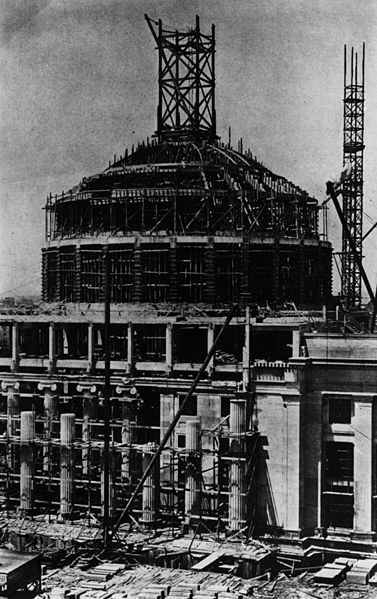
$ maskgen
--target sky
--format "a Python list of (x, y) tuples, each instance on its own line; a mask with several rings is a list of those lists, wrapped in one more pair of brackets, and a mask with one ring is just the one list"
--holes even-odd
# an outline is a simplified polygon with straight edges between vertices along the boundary
[[(362, 42), (366, 42), (364, 198), (364, 232), (377, 220), (377, 209), (374, 192), (377, 160), (377, 5), (375, 0), (214, 0), (41, 0), (0, 0), (0, 295), (40, 293), (41, 248), (44, 242), (44, 206), (47, 195), (69, 189), (82, 178), (103, 170), (111, 158), (154, 133), (156, 126), (157, 85), (157, 54), (152, 36), (144, 19), (145, 12), (153, 19), (161, 18), (166, 28), (182, 29), (195, 25), (195, 14), (200, 15), (202, 32), (209, 32), (212, 22), (216, 27), (216, 96), (218, 132), (226, 142), (229, 125), (234, 145), (242, 135), (244, 148), (249, 148), (267, 167), (305, 189), (321, 202), (325, 199), (325, 182), (337, 175), (342, 163), (343, 117), (343, 55), (344, 43), (360, 51)], [(365, 265), (373, 288), (377, 281), (376, 259), (377, 229), (365, 241)], [(336, 251), (340, 250), (340, 229), (335, 210), (331, 207), (329, 235)]]

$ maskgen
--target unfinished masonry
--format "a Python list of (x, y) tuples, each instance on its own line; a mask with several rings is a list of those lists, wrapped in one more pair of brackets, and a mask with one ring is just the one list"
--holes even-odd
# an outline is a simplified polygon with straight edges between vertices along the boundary
[(237, 151), (219, 140), (216, 131), (214, 72), (215, 35), (201, 33), (199, 23), (187, 32), (167, 31), (146, 17), (159, 51), (159, 98), (156, 136), (118, 158), (102, 173), (84, 178), (77, 186), (58, 196), (48, 196), (46, 207), (46, 242), (42, 256), (43, 305), (36, 314), (1, 314), (0, 479), (4, 509), (17, 510), (21, 516), (52, 512), (66, 521), (89, 512), (101, 519), (104, 507), (104, 389), (105, 351), (103, 309), (106, 256), (110, 262), (111, 323), (110, 328), (111, 410), (109, 503), (113, 521), (117, 520), (181, 404), (232, 303), (238, 303), (238, 311), (221, 338), (215, 354), (161, 456), (159, 465), (146, 480), (131, 513), (145, 526), (192, 524), (199, 521), (212, 530), (225, 528), (251, 535), (267, 533), (293, 535), (320, 533), (326, 528), (373, 538), (376, 527), (375, 487), (376, 457), (371, 444), (375, 434), (375, 337), (349, 336), (339, 312), (329, 313), (323, 306), (331, 304), (331, 245), (318, 235), (318, 202), (292, 183), (271, 172), (239, 144)]

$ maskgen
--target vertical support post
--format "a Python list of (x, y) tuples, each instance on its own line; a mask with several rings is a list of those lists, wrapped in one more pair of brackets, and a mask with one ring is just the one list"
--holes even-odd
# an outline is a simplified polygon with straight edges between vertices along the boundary
[(169, 374), (172, 372), (173, 368), (173, 327), (172, 323), (167, 323), (166, 328), (166, 373)]
[(317, 527), (318, 531), (322, 531), (322, 460), (320, 459), (318, 460), (317, 475), (318, 480), (317, 485)]
[(56, 359), (55, 336), (55, 324), (52, 322), (50, 322), (49, 327), (49, 356), (48, 371), (50, 375), (54, 372), (56, 364)]
[(301, 334), (300, 330), (293, 330), (292, 333), (292, 358), (296, 358), (300, 356), (300, 350)]
[(34, 413), (31, 411), (25, 411), (21, 413), (21, 428), (20, 432), (21, 450), (20, 490), (20, 514), (24, 516), (30, 513), (32, 508), (32, 486), (34, 443), (35, 430), (34, 417)]
[(43, 446), (43, 472), (50, 472), (51, 462), (51, 440), (53, 429), (53, 419), (57, 416), (58, 398), (55, 393), (57, 389), (56, 384), (46, 385), (39, 383), (38, 386), (39, 390), (44, 392), (44, 409), (45, 413), (44, 428), (44, 439), (49, 443)]
[(186, 450), (187, 454), (186, 471), (185, 506), (185, 513), (187, 516), (200, 515), (201, 511), (201, 459), (201, 417), (187, 417), (185, 430), (186, 436)]
[(19, 326), (17, 322), (13, 322), (12, 327), (12, 363), (11, 368), (12, 372), (18, 372), (19, 368)]
[(250, 311), (250, 309), (248, 305), (245, 310), (245, 331), (243, 351), (243, 391), (245, 392), (249, 390), (250, 384), (250, 358), (251, 336)]
[(7, 390), (7, 460), (8, 468), (15, 468), (15, 448), (11, 440), (15, 435), (17, 426), (16, 420), (19, 416), (20, 411), (19, 384), (17, 381), (16, 383), (2, 384), (2, 388)]
[[(153, 467), (146, 479), (142, 488), (142, 521), (144, 525), (149, 526), (153, 525), (155, 523), (157, 514), (157, 489), (158, 485), (157, 478), (157, 468)], [(142, 463), (143, 473), (148, 468), (156, 451), (156, 447), (154, 443), (143, 445)]]
[(123, 484), (130, 485), (132, 478), (132, 459), (133, 455), (131, 445), (133, 441), (133, 428), (132, 424), (133, 416), (133, 405), (131, 400), (124, 398), (122, 404), (122, 420), (121, 439), (123, 447), (122, 448), (122, 453), (121, 476)]
[(61, 444), (61, 473), (60, 496), (60, 515), (62, 519), (68, 519), (73, 505), (74, 458), (74, 453), (73, 444), (75, 440), (75, 415), (72, 413), (61, 414), (60, 438)]
[(104, 440), (103, 463), (103, 539), (105, 548), (108, 544), (110, 539), (110, 436), (111, 432), (110, 428), (111, 414), (111, 383), (110, 376), (111, 372), (110, 355), (110, 325), (111, 321), (110, 300), (110, 259), (108, 246), (106, 247), (103, 255), (104, 265), (104, 338), (105, 374), (104, 389)]
[(127, 363), (126, 370), (127, 374), (132, 374), (133, 368), (134, 359), (133, 354), (133, 326), (130, 322), (128, 325), (127, 334)]
[(89, 323), (88, 326), (88, 363), (87, 370), (89, 373), (93, 371), (94, 365), (94, 336), (93, 323)]
[(83, 444), (82, 455), (82, 472), (85, 476), (89, 474), (90, 456), (91, 428), (90, 420), (94, 418), (94, 407), (93, 394), (96, 390), (95, 385), (89, 390), (84, 391), (82, 410), (83, 409), (82, 439)]
[(246, 519), (245, 469), (246, 471), (245, 456), (246, 411), (246, 400), (232, 399), (230, 403), (229, 433), (230, 435), (230, 453), (233, 458), (231, 462), (229, 476), (229, 527), (231, 531), (238, 531), (245, 525)]
[[(207, 352), (210, 352), (209, 351), (212, 346), (214, 342), (214, 324), (210, 323), (207, 328)], [(208, 364), (208, 372), (210, 376), (213, 374), (215, 367), (215, 357), (214, 354)]]

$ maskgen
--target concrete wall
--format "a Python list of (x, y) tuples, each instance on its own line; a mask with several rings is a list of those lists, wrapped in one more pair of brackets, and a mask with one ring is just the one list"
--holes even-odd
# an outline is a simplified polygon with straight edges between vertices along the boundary
[(256, 410), (259, 430), (263, 446), (263, 452), (259, 461), (259, 476), (257, 490), (257, 515), (259, 524), (263, 523), (272, 527), (281, 527), (291, 531), (298, 532), (301, 525), (300, 519), (301, 499), (301, 443), (300, 439), (301, 413), (301, 397), (299, 393), (288, 388), (274, 392), (267, 389), (257, 388), (256, 399)]
[(346, 336), (335, 334), (321, 334), (315, 335), (305, 334), (305, 336), (309, 357), (316, 358), (362, 359), (365, 360), (377, 360), (377, 337), (370, 337), (365, 335), (355, 336)]

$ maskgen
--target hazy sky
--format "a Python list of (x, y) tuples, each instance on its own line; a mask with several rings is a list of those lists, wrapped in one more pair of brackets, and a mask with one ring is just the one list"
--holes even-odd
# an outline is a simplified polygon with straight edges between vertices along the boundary
[[(366, 41), (365, 189), (365, 231), (377, 217), (374, 192), (377, 158), (377, 0), (127, 0), (0, 0), (0, 198), (0, 293), (38, 293), (40, 289), (40, 249), (44, 241), (44, 214), (42, 210), (47, 194), (70, 188), (83, 177), (104, 169), (113, 155), (152, 134), (156, 126), (157, 78), (157, 55), (151, 34), (144, 20), (145, 11), (152, 19), (162, 18), (165, 27), (182, 28), (194, 25), (196, 13), (200, 16), (202, 31), (209, 31), (212, 23), (216, 25), (216, 92), (218, 133), (227, 140), (227, 129), (230, 124), (234, 143), (242, 135), (245, 148), (249, 147), (269, 168), (293, 181), (323, 202), (325, 182), (339, 170), (342, 160), (343, 98), (343, 47), (345, 43), (359, 48)], [(365, 245), (366, 264), (373, 286), (377, 279), (376, 263), (377, 229)], [(339, 251), (337, 216), (333, 214), (330, 232)]]

